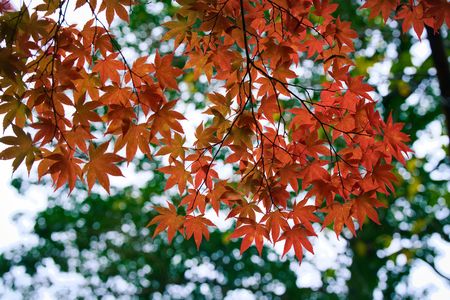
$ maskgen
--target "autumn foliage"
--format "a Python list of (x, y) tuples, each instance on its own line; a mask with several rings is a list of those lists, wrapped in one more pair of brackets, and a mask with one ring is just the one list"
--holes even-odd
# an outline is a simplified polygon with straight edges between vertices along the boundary
[[(394, 193), (393, 159), (405, 163), (404, 155), (411, 150), (404, 144), (410, 140), (390, 116), (385, 123), (376, 110), (370, 87), (361, 76), (352, 77), (354, 45), (353, 40), (359, 36), (350, 22), (335, 15), (337, 4), (327, 0), (197, 0), (177, 0), (180, 6), (175, 19), (164, 24), (167, 29), (163, 39), (171, 40), (187, 61), (183, 67), (176, 67), (174, 54), (150, 53), (131, 62), (126, 60), (108, 27), (116, 19), (128, 20), (130, 0), (76, 0), (76, 8), (88, 7), (93, 18), (84, 24), (68, 24), (65, 19), (69, 0), (46, 0), (32, 9), (25, 6), (15, 9), (5, 0), (0, 1), (0, 82), (3, 125), (12, 134), (0, 138), (7, 148), (0, 153), (1, 159), (12, 159), (14, 171), (24, 162), (29, 172), (36, 164), (39, 177), (50, 176), (56, 189), (66, 185), (72, 192), (77, 182), (84, 182), (90, 191), (96, 181), (109, 192), (109, 176), (122, 176), (118, 163), (132, 161), (139, 151), (150, 158), (165, 157), (168, 163), (158, 170), (168, 175), (166, 189), (175, 187), (182, 199), (178, 206), (155, 207), (159, 214), (148, 225), (156, 224), (155, 235), (167, 229), (169, 242), (178, 232), (187, 238), (193, 237), (198, 247), (209, 234), (208, 227), (215, 225), (204, 215), (208, 209), (228, 211), (228, 217), (236, 221), (231, 238), (242, 238), (241, 253), (254, 244), (260, 252), (264, 242), (284, 242), (284, 254), (293, 248), (298, 259), (302, 259), (303, 249), (314, 252), (308, 237), (317, 235), (312, 224), (319, 223), (323, 228), (331, 225), (338, 236), (345, 226), (355, 235), (355, 220), (361, 228), (366, 218), (379, 223), (376, 208), (387, 205), (379, 200), (380, 195)], [(402, 1), (368, 0), (361, 6), (371, 18), (395, 19), (401, 21), (404, 33), (412, 27), (420, 38), (426, 24), (438, 31), (443, 22), (450, 26), (450, 9), (447, 0)], [(211, 86), (204, 112), (210, 118), (195, 129), (195, 142), (187, 146), (184, 130), (179, 121), (190, 118), (177, 111), (178, 79), (190, 74), (195, 80), (204, 75)], [(323, 69), (322, 81), (311, 84), (298, 75), (304, 60), (311, 60)], [(234, 174), (226, 179), (217, 164), (219, 160), (232, 166)]]

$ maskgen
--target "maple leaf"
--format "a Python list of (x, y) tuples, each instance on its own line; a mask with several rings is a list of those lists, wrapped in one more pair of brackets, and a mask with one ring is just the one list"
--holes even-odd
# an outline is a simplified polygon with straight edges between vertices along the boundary
[(55, 0), (43, 0), (44, 3), (40, 4), (36, 6), (36, 10), (41, 11), (45, 11), (45, 15), (47, 16), (53, 14), (58, 8), (60, 4), (60, 2)]
[(302, 187), (303, 189), (307, 187), (310, 183), (316, 180), (330, 180), (330, 175), (327, 170), (322, 167), (326, 163), (322, 161), (317, 161), (315, 160), (310, 164), (304, 167), (300, 172), (300, 178), (303, 178)]
[(130, 102), (130, 99), (133, 99), (134, 95), (135, 95), (129, 87), (122, 87), (118, 85), (114, 84), (112, 85), (103, 87), (102, 89), (105, 93), (99, 98), (99, 102), (102, 104), (111, 105), (115, 105), (115, 104), (119, 105), (128, 106)]
[(84, 153), (88, 151), (88, 149), (85, 142), (95, 139), (95, 136), (91, 134), (89, 130), (85, 127), (77, 126), (78, 127), (73, 127), (72, 130), (62, 133), (69, 147), (69, 148), (74, 149), (77, 147)]
[(306, 198), (310, 198), (312, 196), (316, 197), (315, 198), (315, 202), (317, 206), (321, 206), (325, 199), (327, 205), (330, 205), (334, 200), (335, 195), (338, 191), (338, 190), (334, 184), (334, 183), (331, 179), (328, 180), (315, 180), (311, 182), (311, 188), (308, 192), (306, 196)]
[(313, 13), (317, 15), (317, 16), (321, 16), (325, 18), (325, 19), (329, 19), (331, 18), (331, 14), (337, 9), (339, 5), (336, 3), (331, 3), (330, 4), (328, 0), (313, 0), (314, 7), (315, 9)]
[(136, 154), (138, 147), (144, 155), (145, 153), (149, 158), (150, 154), (150, 131), (146, 123), (136, 125), (132, 123), (127, 131), (119, 137), (114, 146), (114, 152), (117, 152), (121, 149), (126, 145), (126, 159), (129, 163), (133, 159)]
[[(340, 68), (346, 67), (346, 65), (353, 65), (352, 61), (348, 58), (348, 53), (353, 51), (353, 47), (346, 45), (337, 46), (339, 47), (334, 47), (330, 49), (323, 50), (318, 56), (315, 60), (322, 60), (324, 67), (324, 71), (328, 71), (331, 66), (335, 66), (339, 69)], [(330, 43), (333, 41), (329, 41)]]
[(350, 231), (351, 231), (353, 235), (357, 235), (355, 230), (353, 221), (351, 217), (351, 213), (352, 203), (348, 202), (343, 204), (336, 202), (320, 210), (326, 214), (324, 221), (323, 219), (322, 227), (322, 231), (326, 227), (332, 223), (334, 223), (333, 227), (334, 233), (335, 231), (337, 237), (339, 236), (345, 224)]
[(150, 111), (156, 112), (160, 109), (163, 104), (167, 102), (167, 101), (163, 92), (158, 84), (152, 84), (146, 85), (144, 89), (140, 92), (138, 100), (140, 104), (145, 115), (148, 115)]
[(114, 83), (118, 84), (120, 81), (119, 70), (125, 70), (125, 66), (124, 63), (116, 59), (119, 54), (117, 53), (112, 53), (105, 58), (97, 61), (92, 70), (94, 72), (99, 73), (101, 81), (104, 85), (109, 78)]
[(132, 120), (136, 120), (136, 115), (132, 107), (125, 107), (121, 105), (109, 105), (109, 110), (105, 118), (109, 124), (106, 134), (114, 134), (123, 133), (124, 129), (128, 128), (132, 122)]
[[(106, 29), (102, 27), (93, 25), (94, 23), (94, 19), (90, 19), (84, 24), (83, 28), (80, 33), (81, 39), (84, 46), (91, 48), (94, 44), (95, 49), (100, 51), (103, 57), (106, 57), (106, 51), (113, 52), (112, 44), (111, 43), (111, 39), (108, 37)], [(94, 4), (97, 0), (93, 1), (89, 1), (94, 8)], [(77, 0), (77, 2), (82, 1), (86, 1), (84, 0)]]
[(313, 214), (317, 209), (317, 206), (307, 205), (306, 206), (308, 199), (305, 199), (297, 203), (294, 203), (293, 208), (289, 215), (289, 217), (293, 219), (295, 224), (300, 224), (304, 227), (311, 232), (314, 232), (311, 222), (319, 222), (320, 220), (317, 216)]
[(181, 18), (175, 21), (170, 21), (163, 24), (161, 24), (165, 27), (169, 28), (169, 29), (165, 34), (163, 37), (163, 40), (168, 40), (173, 39), (175, 40), (174, 47), (176, 50), (180, 44), (184, 41), (189, 28), (194, 23), (190, 22), (187, 18)]
[(365, 220), (366, 216), (373, 221), (378, 224), (380, 224), (378, 217), (378, 214), (375, 208), (386, 207), (386, 205), (376, 199), (376, 193), (366, 193), (352, 200), (351, 215), (356, 218), (361, 229), (362, 228)]
[(2, 104), (0, 104), (0, 114), (5, 114), (3, 117), (3, 128), (4, 130), (9, 126), (15, 121), (15, 125), (19, 127), (23, 128), (27, 119), (31, 116), (31, 110), (24, 104), (18, 99), (14, 97), (9, 97), (5, 94), (2, 98)]
[[(191, 172), (193, 174), (195, 174), (194, 184), (195, 188), (199, 188), (200, 186), (204, 184), (211, 190), (213, 186), (213, 178), (219, 178), (217, 171), (213, 169), (214, 165), (211, 161), (211, 158), (208, 156), (204, 156), (197, 160), (192, 163)], [(187, 156), (187, 160), (191, 160), (191, 156)]]
[(171, 175), (167, 181), (166, 184), (165, 188), (166, 190), (172, 187), (176, 184), (178, 185), (178, 189), (181, 195), (183, 193), (186, 187), (187, 182), (192, 180), (190, 174), (186, 169), (184, 163), (181, 162), (177, 160), (173, 160), (173, 165), (162, 167), (158, 169), (160, 172)]
[(425, 15), (430, 18), (434, 19), (434, 23), (432, 25), (428, 24), (430, 26), (435, 29), (435, 33), (440, 28), (445, 21), (447, 27), (450, 27), (450, 3), (446, 0), (425, 0), (426, 6)]
[(149, 85), (153, 83), (153, 81), (149, 74), (154, 72), (154, 66), (147, 62), (149, 56), (143, 56), (136, 59), (133, 64), (131, 70), (127, 71), (124, 78), (127, 83), (131, 81), (134, 86), (137, 87), (141, 86), (143, 84)]
[(283, 110), (280, 105), (279, 106), (278, 99), (274, 96), (270, 96), (268, 97), (263, 97), (261, 101), (261, 105), (259, 109), (259, 113), (260, 111), (270, 122), (275, 123), (275, 121), (274, 117), (278, 117)]
[[(110, 176), (122, 176), (116, 163), (133, 161), (138, 150), (150, 156), (150, 143), (159, 148), (157, 155), (168, 155), (168, 164), (158, 169), (169, 177), (165, 189), (178, 185), (177, 193), (188, 216), (178, 216), (175, 206), (154, 208), (159, 214), (149, 224), (157, 224), (155, 235), (167, 229), (170, 242), (178, 230), (186, 238), (193, 237), (198, 248), (203, 238), (209, 238), (208, 227), (213, 225), (204, 214), (210, 205), (217, 214), (225, 207), (231, 209), (227, 217), (236, 221), (236, 230), (230, 237), (242, 237), (241, 253), (255, 243), (260, 255), (265, 239), (273, 244), (284, 239), (284, 255), (292, 248), (300, 261), (305, 248), (312, 252), (308, 237), (315, 235), (312, 222), (321, 223), (323, 227), (334, 224), (334, 231), (339, 235), (345, 225), (355, 234), (352, 218), (356, 219), (361, 227), (366, 217), (378, 223), (376, 193), (394, 193), (394, 159), (405, 163), (404, 155), (411, 150), (404, 144), (410, 140), (402, 131), (402, 124), (395, 124), (390, 116), (385, 124), (370, 95), (371, 89), (360, 76), (353, 76), (355, 51), (353, 41), (357, 36), (350, 22), (334, 16), (339, 4), (326, 0), (220, 1), (198, 0), (180, 0), (176, 15), (166, 25), (168, 31), (162, 40), (173, 39), (177, 51), (163, 55), (157, 50), (152, 64), (147, 55), (136, 57), (131, 68), (108, 26), (116, 19), (128, 20), (128, 9), (135, 1), (114, 0), (77, 0), (74, 7), (89, 6), (94, 14), (84, 25), (45, 16), (64, 13), (65, 6), (58, 0), (45, 0), (35, 8), (23, 6), (19, 11), (12, 11), (3, 1), (0, 5), (0, 39), (5, 46), (0, 51), (0, 85), (2, 93), (0, 107), (4, 128), (12, 126), (15, 136), (3, 136), (0, 141), (10, 146), (0, 153), (2, 159), (13, 159), (14, 170), (24, 161), (29, 171), (34, 160), (41, 159), (38, 168), (39, 179), (48, 173), (56, 189), (67, 183), (71, 193), (79, 178), (91, 190), (96, 180), (109, 192)], [(444, 21), (450, 24), (449, 4), (444, 0), (398, 1), (368, 0), (361, 7), (370, 9), (370, 19), (380, 14), (385, 21), (391, 14), (403, 22), (404, 32), (411, 27), (420, 35), (426, 25), (437, 31)], [(186, 117), (175, 109), (178, 95), (183, 99), (206, 80), (210, 90), (204, 111), (207, 119), (196, 127), (194, 144), (185, 145), (186, 137), (181, 122)], [(316, 87), (308, 80), (316, 70), (299, 63), (304, 56), (324, 68), (321, 88)], [(221, 180), (219, 159), (233, 171), (233, 175)], [(308, 192), (301, 202), (292, 202), (291, 186), (296, 194), (300, 188)], [(114, 153), (107, 153), (109, 142), (104, 143), (105, 135), (114, 143)], [(183, 91), (178, 90), (178, 81), (183, 74)], [(315, 213), (320, 211), (326, 215), (322, 223)], [(106, 26), (99, 18), (98, 13), (106, 14)], [(115, 153), (125, 148), (125, 159)], [(309, 199), (315, 200), (315, 206), (306, 204)], [(204, 105), (195, 99), (197, 108)]]
[(214, 104), (214, 106), (210, 106), (208, 110), (204, 113), (209, 113), (210, 110), (212, 115), (217, 115), (211, 111), (217, 111), (222, 117), (225, 116), (229, 114), (231, 110), (231, 105), (232, 103), (231, 98), (218, 93), (212, 93), (207, 95), (210, 102)]
[(25, 64), (21, 61), (20, 57), (14, 54), (11, 49), (6, 48), (8, 47), (3, 47), (1, 48), (0, 49), (0, 75), (5, 77), (11, 80), (15, 81), (18, 74), (25, 69)]
[(11, 146), (0, 152), (0, 159), (5, 160), (14, 159), (12, 164), (14, 173), (17, 169), (25, 159), (28, 172), (30, 172), (32, 166), (36, 158), (36, 155), (40, 153), (39, 149), (33, 146), (33, 141), (30, 134), (24, 132), (22, 128), (13, 124), (12, 127), (14, 132), (16, 136), (5, 136), (0, 138), (0, 142), (7, 145)]
[(169, 155), (171, 161), (176, 160), (174, 159), (180, 158), (184, 161), (185, 157), (186, 148), (183, 146), (186, 141), (186, 138), (177, 133), (175, 133), (173, 137), (169, 137), (169, 139), (167, 139), (163, 140), (164, 144), (158, 151), (155, 155)]
[(306, 109), (298, 108), (294, 108), (288, 111), (294, 114), (294, 118), (293, 118), (290, 126), (294, 129), (303, 128), (303, 127), (308, 128), (314, 127), (317, 122), (314, 118)]
[(125, 7), (127, 6), (131, 6), (135, 2), (132, 0), (103, 0), (100, 5), (99, 12), (105, 10), (106, 17), (108, 24), (111, 24), (114, 19), (115, 14), (121, 18), (121, 19), (127, 22), (129, 21), (128, 14), (128, 13)]
[(321, 53), (323, 49), (324, 45), (324, 41), (313, 36), (309, 36), (311, 37), (303, 43), (304, 46), (307, 50), (307, 57), (309, 58), (313, 56), (317, 53)]
[(276, 90), (276, 88), (274, 91), (275, 84), (273, 81), (268, 78), (264, 77), (260, 77), (256, 79), (255, 82), (256, 83), (260, 84), (257, 96), (259, 97), (269, 95), (269, 96), (273, 95)]
[(167, 234), (169, 243), (171, 243), (173, 238), (178, 230), (181, 232), (181, 229), (185, 220), (185, 217), (177, 214), (177, 211), (174, 205), (167, 201), (168, 208), (158, 206), (153, 208), (160, 214), (156, 216), (148, 223), (147, 227), (151, 226), (155, 224), (158, 224), (154, 231), (153, 238), (158, 235), (161, 231), (167, 230)]
[(6, 12), (13, 11), (13, 7), (9, 0), (2, 0), (0, 3), (0, 13), (4, 13)]
[(261, 222), (266, 222), (267, 229), (268, 228), (270, 228), (271, 236), (273, 242), (277, 242), (280, 235), (280, 232), (282, 232), (288, 229), (290, 229), (290, 227), (287, 221), (288, 215), (288, 213), (282, 211), (276, 210), (266, 214), (262, 217)]
[(285, 185), (289, 183), (294, 190), (296, 192), (297, 192), (299, 187), (298, 184), (299, 173), (300, 169), (300, 165), (298, 164), (288, 164), (278, 170), (281, 184)]
[(219, 140), (214, 136), (215, 132), (214, 128), (212, 127), (204, 129), (203, 122), (196, 128), (195, 134), (196, 140), (194, 143), (194, 147), (195, 146), (198, 148), (204, 149), (208, 149), (212, 143), (217, 143)]
[(325, 34), (328, 38), (328, 40), (331, 44), (334, 41), (336, 41), (340, 49), (345, 44), (353, 50), (353, 39), (358, 37), (357, 33), (351, 29), (351, 22), (341, 21), (340, 17), (338, 17), (335, 23), (330, 23), (327, 27)]
[(91, 122), (102, 122), (101, 118), (95, 110), (101, 106), (101, 103), (97, 101), (92, 101), (86, 102), (83, 100), (79, 100), (75, 105), (76, 110), (73, 114), (73, 126), (80, 125), (85, 127), (89, 127)]
[(152, 123), (151, 130), (151, 137), (153, 137), (159, 132), (165, 139), (170, 139), (171, 131), (172, 130), (176, 131), (180, 133), (184, 133), (183, 129), (181, 125), (177, 120), (184, 120), (185, 118), (182, 114), (172, 109), (176, 105), (176, 101), (171, 101), (165, 104), (148, 119), (148, 123)]
[(195, 67), (193, 71), (193, 78), (194, 80), (198, 80), (199, 76), (203, 73), (205, 74), (208, 80), (209, 81), (210, 81), (213, 75), (213, 64), (210, 57), (204, 53), (199, 52), (198, 54), (193, 54), (190, 56), (190, 60), (188, 61), (184, 67), (185, 70), (191, 67)]
[(194, 189), (188, 189), (188, 194), (184, 197), (180, 203), (180, 205), (187, 205), (187, 213), (191, 213), (197, 209), (203, 214), (205, 213), (206, 204), (207, 200), (205, 195), (200, 193), (198, 190)]
[(177, 77), (183, 73), (180, 69), (172, 66), (174, 54), (166, 55), (162, 58), (157, 50), (155, 58), (155, 62), (156, 76), (160, 85), (163, 90), (168, 87), (173, 89), (178, 90), (178, 85), (176, 81), (176, 77)]
[(304, 228), (299, 224), (298, 224), (290, 229), (284, 231), (279, 240), (284, 240), (285, 242), (282, 257), (292, 248), (293, 248), (296, 256), (300, 264), (303, 257), (303, 247), (309, 251), (309, 252), (314, 253), (312, 245), (307, 237), (310, 236), (316, 236), (316, 234)]
[(229, 213), (226, 219), (234, 217), (237, 216), (240, 218), (238, 220), (247, 218), (248, 219), (255, 220), (256, 218), (256, 213), (262, 213), (261, 209), (255, 201), (251, 201), (249, 202), (245, 200), (241, 200), (237, 206), (232, 209)]
[(42, 146), (52, 141), (52, 139), (56, 137), (60, 134), (56, 125), (53, 118), (39, 118), (39, 122), (31, 124), (32, 129), (33, 128), (38, 130), (37, 131), (33, 139), (33, 142), (37, 143), (35, 142), (41, 141), (40, 146)]
[(409, 136), (401, 131), (403, 127), (403, 123), (393, 123), (392, 114), (390, 114), (386, 123), (382, 123), (383, 135), (384, 154), (386, 159), (387, 164), (392, 162), (392, 156), (405, 165), (405, 160), (402, 153), (408, 154), (407, 153), (412, 151), (405, 143), (410, 141)]
[(417, 6), (411, 2), (411, 7), (408, 5), (403, 5), (400, 9), (396, 16), (396, 19), (403, 20), (402, 27), (403, 32), (407, 32), (411, 26), (413, 27), (420, 41), (420, 39), (422, 34), (425, 27), (423, 18), (424, 16), (424, 12), (423, 3), (419, 2)]
[(54, 184), (56, 190), (67, 182), (69, 187), (70, 192), (74, 189), (77, 178), (81, 178), (82, 173), (80, 165), (82, 161), (74, 156), (74, 152), (70, 150), (69, 151), (62, 147), (58, 147), (52, 152), (45, 154), (43, 159), (40, 163), (38, 167), (38, 173), (39, 179), (43, 176), (47, 174), (51, 174)]
[(207, 219), (202, 216), (192, 216), (188, 215), (185, 220), (183, 224), (186, 234), (186, 238), (189, 239), (193, 236), (198, 250), (199, 249), (203, 235), (209, 241), (209, 235), (208, 226), (215, 226), (211, 221)]
[(81, 74), (82, 78), (74, 81), (75, 86), (76, 90), (74, 92), (74, 98), (77, 99), (74, 104), (82, 104), (86, 101), (85, 97), (87, 93), (90, 97), (93, 103), (97, 101), (99, 97), (99, 93), (100, 79), (96, 76), (92, 74), (88, 74), (86, 71), (82, 71)]
[(230, 207), (236, 202), (242, 200), (242, 194), (237, 191), (237, 190), (230, 186), (226, 180), (221, 180), (216, 183), (213, 190), (210, 190), (208, 196), (209, 202), (218, 216), (219, 212), (222, 203)]
[(287, 79), (294, 78), (298, 77), (297, 76), (295, 72), (289, 69), (289, 65), (285, 64), (283, 65), (281, 65), (276, 68), (273, 73), (273, 77), (282, 82), (287, 82)]
[(264, 224), (257, 223), (253, 220), (246, 218), (240, 218), (241, 226), (235, 229), (233, 233), (229, 237), (230, 239), (237, 238), (243, 236), (240, 249), (241, 256), (247, 249), (251, 246), (254, 241), (259, 254), (261, 255), (262, 251), (264, 238), (270, 239), (268, 231)]
[[(352, 77), (348, 76), (347, 77), (346, 83), (348, 87), (348, 90), (352, 92), (354, 94), (364, 99), (366, 99), (370, 101), (373, 101), (372, 97), (367, 93), (373, 91), (373, 89), (370, 85), (363, 83), (363, 76)], [(355, 109), (351, 110), (355, 112)]]
[(372, 171), (367, 173), (361, 185), (363, 186), (364, 190), (368, 192), (376, 190), (381, 192), (385, 194), (389, 194), (388, 193), (387, 187), (393, 192), (395, 192), (393, 182), (397, 182), (397, 178), (392, 172), (393, 167), (390, 165), (384, 165), (379, 162), (374, 166)]
[(90, 191), (97, 180), (103, 188), (109, 193), (110, 187), (110, 181), (107, 175), (118, 176), (123, 176), (121, 171), (114, 163), (122, 161), (121, 157), (113, 153), (106, 153), (107, 147), (108, 149), (109, 142), (105, 142), (97, 147), (96, 149), (92, 143), (91, 143), (89, 147), (89, 161), (83, 168), (83, 174), (86, 174), (88, 186), (88, 190)]
[(277, 207), (286, 208), (287, 206), (287, 202), (290, 197), (290, 193), (286, 190), (286, 186), (282, 186), (278, 184), (272, 183), (272, 185), (268, 179), (269, 185), (264, 186), (260, 190), (260, 197), (266, 210), (269, 212), (273, 204)]
[(367, 0), (361, 8), (366, 8), (370, 9), (370, 13), (369, 18), (373, 19), (381, 13), (382, 16), (385, 22), (386, 22), (392, 12), (395, 12), (399, 4), (399, 0)]

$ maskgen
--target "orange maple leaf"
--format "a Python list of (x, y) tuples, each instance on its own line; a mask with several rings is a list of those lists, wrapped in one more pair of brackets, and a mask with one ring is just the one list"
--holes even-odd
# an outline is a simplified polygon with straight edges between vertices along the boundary
[(86, 174), (88, 186), (88, 190), (90, 191), (97, 180), (109, 194), (110, 186), (110, 181), (108, 175), (117, 176), (123, 176), (121, 170), (114, 164), (123, 160), (123, 158), (113, 153), (105, 153), (108, 147), (109, 142), (106, 142), (95, 148), (92, 142), (89, 147), (89, 161), (83, 168), (83, 174)]
[(186, 169), (184, 163), (181, 162), (177, 160), (173, 160), (173, 165), (162, 167), (158, 169), (161, 172), (166, 174), (170, 174), (170, 176), (166, 183), (165, 189), (167, 190), (168, 189), (172, 187), (176, 184), (178, 185), (178, 189), (180, 193), (180, 194), (184, 193), (186, 186), (186, 185), (188, 181), (192, 181), (192, 177), (191, 177), (189, 172)]
[(177, 120), (184, 120), (185, 118), (182, 114), (174, 110), (173, 109), (177, 101), (170, 101), (165, 104), (157, 111), (149, 117), (148, 122), (149, 124), (151, 121), (151, 139), (159, 132), (166, 139), (170, 138), (171, 130), (176, 131), (180, 133), (184, 133), (183, 129), (181, 125)]
[(0, 159), (5, 160), (14, 159), (13, 164), (13, 172), (17, 169), (24, 160), (26, 161), (26, 165), (29, 173), (35, 160), (35, 156), (40, 152), (37, 148), (33, 146), (33, 141), (30, 134), (23, 131), (23, 129), (13, 124), (12, 127), (14, 132), (17, 136), (5, 136), (0, 138), (0, 142), (11, 146), (0, 152)]
[(116, 152), (123, 148), (126, 144), (126, 159), (129, 163), (133, 159), (136, 154), (138, 147), (140, 151), (150, 157), (150, 131), (146, 123), (136, 125), (132, 123), (126, 132), (119, 137), (114, 146), (114, 152)]
[(186, 238), (189, 239), (193, 236), (198, 250), (199, 249), (203, 235), (207, 241), (209, 239), (209, 235), (208, 226), (215, 226), (211, 221), (203, 217), (203, 215), (197, 216), (191, 216), (189, 214), (183, 224), (186, 234)]
[(288, 215), (288, 214), (289, 213), (278, 210), (276, 210), (266, 214), (262, 217), (261, 222), (266, 222), (266, 226), (270, 229), (272, 241), (274, 242), (278, 241), (279, 235), (280, 237), (280, 232), (282, 232), (288, 229), (290, 229), (289, 225), (287, 221)]
[(175, 132), (174, 136), (163, 140), (164, 144), (164, 146), (160, 148), (160, 150), (154, 155), (168, 155), (169, 153), (169, 160), (172, 161), (179, 157), (183, 160), (185, 159), (185, 152), (187, 148), (183, 146), (186, 141), (186, 138)]
[(229, 236), (230, 239), (237, 238), (243, 236), (240, 249), (241, 254), (247, 250), (252, 244), (254, 241), (260, 256), (262, 252), (264, 237), (268, 240), (270, 239), (268, 231), (264, 224), (257, 223), (253, 220), (246, 218), (241, 218), (242, 225), (240, 227), (236, 228), (234, 232)]
[(158, 224), (154, 232), (153, 237), (157, 236), (161, 232), (167, 229), (167, 234), (169, 243), (170, 243), (178, 230), (179, 232), (186, 218), (177, 214), (177, 211), (174, 205), (168, 202), (168, 208), (160, 207), (158, 206), (154, 208), (159, 214), (152, 219), (148, 224), (147, 227), (152, 226), (150, 225)]
[(115, 59), (120, 54), (116, 53), (112, 53), (105, 58), (97, 61), (92, 70), (94, 72), (99, 73), (101, 81), (104, 85), (108, 78), (113, 82), (117, 84), (120, 82), (120, 77), (118, 71), (121, 70), (125, 70), (125, 66), (123, 62)]
[(54, 184), (56, 190), (68, 181), (69, 191), (72, 191), (75, 186), (77, 178), (82, 178), (81, 175), (82, 174), (80, 164), (82, 161), (74, 156), (74, 152), (70, 150), (69, 151), (62, 147), (58, 147), (54, 151), (44, 155), (44, 159), (40, 163), (38, 167), (38, 174), (39, 178), (47, 174), (51, 174)]
[(178, 68), (172, 66), (172, 63), (174, 55), (173, 54), (167, 55), (161, 58), (161, 57), (158, 51), (156, 53), (155, 62), (156, 76), (160, 85), (163, 90), (168, 87), (173, 89), (178, 90), (178, 85), (176, 79), (179, 76), (184, 72)]
[(116, 15), (123, 20), (127, 22), (129, 21), (128, 13), (125, 7), (127, 6), (131, 6), (135, 2), (132, 0), (103, 0), (100, 5), (99, 12), (106, 10), (105, 15), (106, 13), (106, 17), (108, 24), (112, 25), (111, 24), (114, 19), (115, 15)]

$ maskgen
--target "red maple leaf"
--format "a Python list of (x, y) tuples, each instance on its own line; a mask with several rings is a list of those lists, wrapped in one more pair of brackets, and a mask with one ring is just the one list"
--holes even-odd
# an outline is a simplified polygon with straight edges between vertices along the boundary
[(311, 232), (299, 224), (298, 224), (290, 229), (285, 231), (281, 236), (279, 240), (284, 240), (285, 242), (283, 252), (283, 257), (292, 247), (299, 262), (301, 263), (303, 256), (303, 247), (309, 251), (309, 252), (314, 253), (312, 245), (308, 239), (308, 236), (316, 236), (315, 232)]
[(369, 18), (374, 18), (380, 14), (380, 12), (382, 16), (385, 22), (386, 22), (392, 12), (395, 12), (399, 4), (399, 0), (367, 0), (361, 8), (366, 8), (370, 9), (370, 13)]
[(308, 200), (306, 199), (294, 204), (292, 210), (289, 217), (293, 219), (295, 224), (300, 224), (305, 227), (305, 228), (311, 232), (314, 232), (311, 222), (319, 222), (320, 220), (314, 213), (317, 209), (317, 207), (312, 205), (306, 205), (306, 204)]
[(378, 217), (378, 212), (377, 214), (376, 208), (382, 207), (386, 207), (386, 205), (376, 199), (376, 193), (366, 193), (352, 200), (351, 215), (356, 218), (361, 229), (363, 225), (366, 216), (373, 221), (378, 224), (380, 224)]
[(186, 234), (186, 238), (189, 239), (193, 236), (198, 250), (199, 249), (203, 235), (209, 241), (209, 235), (208, 226), (214, 226), (214, 224), (208, 219), (202, 216), (192, 216), (188, 215), (183, 223)]
[(391, 163), (393, 157), (402, 163), (405, 164), (403, 153), (407, 154), (407, 153), (412, 151), (405, 143), (409, 142), (410, 140), (409, 136), (401, 131), (403, 127), (403, 123), (393, 123), (392, 114), (390, 114), (386, 123), (382, 122), (382, 128), (384, 136), (383, 143), (384, 150), (382, 148), (387, 163)]
[(236, 228), (229, 238), (234, 239), (232, 238), (237, 238), (243, 236), (240, 249), (241, 254), (247, 250), (252, 244), (254, 241), (260, 256), (262, 252), (264, 238), (269, 239), (269, 232), (264, 224), (257, 223), (253, 220), (246, 218), (241, 218), (240, 221), (242, 222), (240, 227)]
[(325, 218), (322, 224), (322, 229), (326, 227), (332, 223), (334, 223), (333, 227), (334, 233), (335, 231), (337, 238), (342, 231), (345, 224), (355, 236), (356, 234), (353, 221), (351, 217), (351, 210), (352, 206), (350, 202), (348, 202), (343, 204), (336, 202), (320, 210), (326, 214)]

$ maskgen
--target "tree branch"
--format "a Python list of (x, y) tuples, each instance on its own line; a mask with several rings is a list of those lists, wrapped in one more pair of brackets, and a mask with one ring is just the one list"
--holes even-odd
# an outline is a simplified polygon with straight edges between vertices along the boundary
[[(441, 94), (442, 108), (444, 113), (446, 117), (446, 127), (448, 136), (450, 137), (450, 71), (447, 57), (443, 41), (440, 32), (434, 32), (434, 30), (428, 26), (426, 26), (427, 34), (430, 45), (432, 52), (432, 56), (437, 72), (437, 76), (439, 83)], [(447, 155), (450, 159), (450, 150)]]

